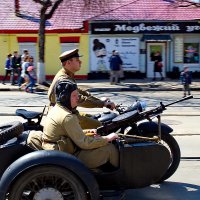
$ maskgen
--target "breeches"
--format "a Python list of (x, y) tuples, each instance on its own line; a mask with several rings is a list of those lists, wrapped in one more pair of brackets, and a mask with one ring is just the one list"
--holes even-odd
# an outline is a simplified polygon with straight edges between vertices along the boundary
[(42, 131), (30, 131), (27, 141), (27, 144), (33, 148), (33, 149), (42, 150), (43, 150), (42, 145)]
[(94, 119), (93, 119), (90, 117), (91, 115), (80, 113), (78, 116), (79, 122), (82, 129), (96, 129), (96, 128), (101, 126), (101, 124), (98, 120)]
[(105, 146), (94, 149), (88, 150), (82, 150), (75, 156), (79, 159), (88, 167), (91, 168), (96, 168), (108, 162), (114, 166), (114, 167), (118, 167), (119, 163), (119, 153), (117, 149), (113, 144), (110, 143)]

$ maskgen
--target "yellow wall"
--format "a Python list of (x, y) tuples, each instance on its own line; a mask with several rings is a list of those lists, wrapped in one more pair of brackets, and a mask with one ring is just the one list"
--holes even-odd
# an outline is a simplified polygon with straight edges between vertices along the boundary
[[(46, 75), (55, 75), (57, 71), (61, 68), (61, 65), (58, 56), (62, 53), (61, 50), (61, 46), (59, 38), (62, 37), (69, 37), (76, 36), (80, 37), (80, 41), (79, 45), (80, 53), (84, 57), (81, 57), (82, 64), (82, 68), (81, 69), (77, 74), (78, 75), (87, 75), (89, 69), (88, 66), (89, 61), (88, 60), (88, 47), (89, 41), (88, 34), (83, 34), (79, 33), (75, 34), (73, 33), (71, 34), (46, 34), (45, 53), (45, 64), (46, 70), (45, 68)], [(17, 39), (17, 37), (38, 37), (38, 35), (36, 34), (0, 34), (0, 76), (4, 75), (4, 66), (7, 54), (12, 53), (16, 50), (19, 51), (19, 47)], [(36, 45), (36, 52), (38, 58), (38, 42)]]

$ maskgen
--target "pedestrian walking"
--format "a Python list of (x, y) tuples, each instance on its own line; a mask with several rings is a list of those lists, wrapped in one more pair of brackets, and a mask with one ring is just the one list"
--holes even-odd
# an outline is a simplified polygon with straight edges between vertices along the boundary
[(27, 92), (29, 92), (33, 93), (33, 87), (35, 86), (36, 80), (37, 79), (36, 74), (35, 67), (33, 66), (29, 66), (27, 69), (29, 79), (29, 83), (28, 84), (25, 88), (26, 93)]
[(153, 81), (157, 80), (156, 79), (156, 74), (158, 71), (159, 75), (160, 73), (161, 79), (160, 78), (161, 81), (165, 79), (164, 78), (162, 72), (163, 65), (162, 62), (162, 57), (160, 51), (157, 51), (153, 57), (154, 63), (154, 76)]
[(120, 84), (121, 80), (125, 80), (123, 67), (121, 66), (123, 66), (123, 62), (120, 55), (118, 51), (115, 51), (115, 55), (118, 56), (121, 63), (120, 68), (119, 82)]
[(24, 48), (23, 53), (21, 56), (21, 62), (23, 65), (24, 59), (25, 57), (29, 56), (29, 52), (26, 48), (25, 50)]
[[(30, 66), (34, 66), (34, 61), (33, 56), (28, 55), (24, 60), (24, 61), (22, 64), (21, 78), (22, 76), (21, 80), (22, 79), (20, 83), (19, 84), (20, 90), (27, 86), (29, 83), (30, 82), (29, 79), (27, 68)], [(23, 81), (23, 85), (22, 83)]]
[(5, 75), (3, 79), (2, 83), (5, 84), (5, 80), (6, 80), (9, 74), (11, 77), (11, 60), (12, 54), (8, 54), (7, 57), (5, 64)]
[[(21, 71), (21, 57), (16, 50), (15, 52), (14, 50), (14, 54), (12, 58), (11, 65), (12, 66), (11, 71), (11, 84), (13, 85), (17, 84), (20, 77)], [(15, 80), (15, 74), (17, 74), (17, 80)]]
[(29, 79), (28, 74), (27, 68), (30, 66), (29, 59), (30, 59), (28, 55), (24, 57), (23, 60), (22, 65), (21, 69), (22, 68), (20, 76), (18, 83), (18, 85), (20, 89), (24, 86), (25, 86)]
[(190, 84), (192, 83), (192, 72), (189, 71), (189, 67), (188, 66), (184, 66), (184, 68), (180, 75), (180, 79), (183, 86), (183, 90), (184, 94), (183, 97), (187, 97), (186, 96), (188, 92), (188, 95), (192, 95), (191, 94)]
[(114, 84), (120, 83), (120, 72), (122, 64), (122, 60), (121, 59), (118, 55), (118, 52), (114, 50), (112, 51), (112, 55), (109, 60), (110, 64), (110, 83), (111, 85)]

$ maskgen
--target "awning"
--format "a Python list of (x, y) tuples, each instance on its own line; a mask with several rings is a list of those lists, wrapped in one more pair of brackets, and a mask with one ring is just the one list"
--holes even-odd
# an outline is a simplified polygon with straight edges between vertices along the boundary
[(172, 40), (170, 35), (143, 35), (143, 38), (142, 36), (141, 41), (171, 41)]

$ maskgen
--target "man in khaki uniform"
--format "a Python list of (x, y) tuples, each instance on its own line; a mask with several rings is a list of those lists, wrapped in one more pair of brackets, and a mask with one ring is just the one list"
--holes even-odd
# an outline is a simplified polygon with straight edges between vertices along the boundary
[[(62, 68), (56, 75), (53, 80), (48, 92), (48, 96), (50, 101), (50, 105), (53, 106), (55, 105), (55, 87), (56, 83), (59, 79), (66, 78), (75, 83), (77, 82), (74, 78), (74, 76), (75, 72), (79, 71), (81, 66), (81, 62), (79, 59), (78, 49), (72, 49), (74, 50), (66, 51), (59, 56), (60, 59), (62, 64)], [(78, 106), (83, 107), (90, 108), (94, 108), (98, 107), (99, 108), (108, 107), (108, 105), (111, 109), (115, 109), (115, 105), (113, 102), (103, 101), (93, 96), (88, 92), (78, 88), (79, 96), (80, 94), (79, 99)], [(81, 127), (84, 129), (96, 128), (102, 125), (101, 124), (98, 120), (95, 120), (83, 114), (79, 114), (77, 110), (77, 115), (79, 119)]]
[(77, 85), (68, 79), (63, 79), (58, 81), (55, 88), (56, 98), (56, 103), (54, 107), (50, 110), (47, 116), (42, 136), (42, 145), (43, 149), (48, 150), (58, 150), (62, 151), (67, 152), (74, 155), (80, 159), (84, 164), (90, 168), (96, 168), (108, 162), (114, 166), (114, 167), (118, 167), (119, 158), (119, 154), (117, 149), (114, 145), (109, 142), (118, 138), (117, 133), (112, 133), (106, 136), (100, 136), (96, 135), (96, 129), (89, 130), (94, 132), (94, 135), (90, 136), (87, 136), (80, 126), (79, 121), (77, 117), (74, 113), (78, 104), (79, 96), (77, 88)]

